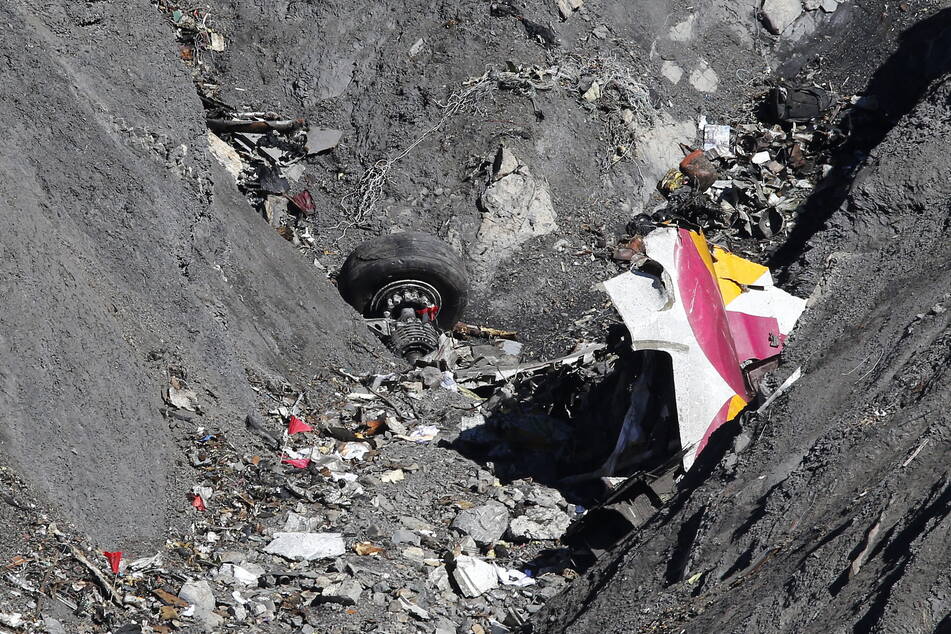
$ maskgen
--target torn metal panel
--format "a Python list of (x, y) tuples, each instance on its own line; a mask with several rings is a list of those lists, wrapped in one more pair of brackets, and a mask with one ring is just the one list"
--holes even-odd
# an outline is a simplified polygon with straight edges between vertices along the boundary
[(550, 361), (525, 363), (511, 368), (476, 368), (465, 370), (456, 370), (455, 375), (456, 380), (459, 384), (473, 386), (470, 384), (484, 385), (497, 383), (506, 381), (514, 377), (529, 375), (554, 368), (576, 364), (582, 365), (592, 363), (594, 359), (594, 354), (606, 348), (605, 344), (589, 344), (581, 347), (573, 353)]
[(655, 230), (644, 239), (645, 258), (636, 268), (603, 283), (631, 334), (633, 349), (666, 351), (672, 358), (681, 443), (685, 450), (684, 467), (689, 468), (713, 431), (738, 414), (755, 395), (742, 369), (751, 361), (760, 361), (774, 357), (781, 352), (784, 340), (804, 309), (805, 302), (775, 287), (766, 268), (719, 249), (712, 252), (701, 234), (671, 227)]

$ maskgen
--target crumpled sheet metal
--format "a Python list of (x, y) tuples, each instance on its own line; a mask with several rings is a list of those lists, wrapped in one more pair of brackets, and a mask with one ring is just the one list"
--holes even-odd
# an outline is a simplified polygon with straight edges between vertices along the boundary
[(755, 395), (745, 379), (741, 366), (745, 361), (770, 358), (780, 353), (785, 339), (804, 309), (806, 303), (774, 286), (768, 269), (720, 249), (712, 252), (701, 234), (669, 226), (653, 231), (644, 240), (646, 256), (664, 269), (660, 276), (633, 269), (605, 282), (605, 287), (631, 334), (633, 349), (662, 351), (671, 354), (681, 441), (685, 450), (684, 465), (688, 470), (714, 430), (736, 416)]

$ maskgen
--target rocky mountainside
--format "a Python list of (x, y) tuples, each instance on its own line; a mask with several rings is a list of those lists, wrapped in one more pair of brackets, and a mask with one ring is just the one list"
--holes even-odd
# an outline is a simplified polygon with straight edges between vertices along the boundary
[[(948, 185), (941, 169), (949, 96), (948, 3), (768, 0), (479, 0), (268, 3), (212, 0), (197, 8), (166, 1), (25, 2), (0, 6), (6, 143), (0, 149), (5, 231), (0, 233), (0, 529), (5, 576), (0, 593), (0, 625), (16, 630), (60, 632), (283, 631), (480, 632), (531, 631), (936, 631), (948, 625), (948, 360)], [(387, 351), (339, 296), (334, 275), (356, 244), (398, 231), (433, 232), (461, 255), (473, 284), (465, 322), (514, 331), (518, 341), (465, 340), (455, 353), (478, 372), (608, 342), (616, 317), (599, 284), (630, 266), (616, 251), (645, 227), (672, 221), (695, 227), (706, 220), (680, 213), (657, 190), (658, 181), (704, 138), (701, 121), (731, 125), (753, 149), (723, 177), (782, 220), (778, 230), (738, 230), (737, 216), (713, 221), (708, 238), (772, 267), (783, 286), (811, 300), (771, 385), (801, 366), (803, 377), (764, 414), (747, 414), (721, 429), (659, 513), (589, 568), (562, 537), (598, 498), (558, 480), (568, 458), (595, 463), (619, 422), (581, 431), (523, 395), (525, 386), (562, 394), (568, 419), (575, 394), (534, 377), (482, 384), (434, 367), (412, 369)], [(836, 96), (819, 129), (762, 123), (767, 92), (778, 84), (820, 86)], [(603, 358), (583, 353), (568, 376), (588, 404), (611, 387)], [(232, 134), (221, 128), (234, 113), (287, 126), (291, 134)], [(817, 148), (795, 166), (790, 147), (804, 130)], [(314, 430), (281, 438), (293, 418)], [(121, 551), (124, 558), (115, 574), (102, 553)], [(750, 169), (750, 156), (766, 148), (768, 165)]]

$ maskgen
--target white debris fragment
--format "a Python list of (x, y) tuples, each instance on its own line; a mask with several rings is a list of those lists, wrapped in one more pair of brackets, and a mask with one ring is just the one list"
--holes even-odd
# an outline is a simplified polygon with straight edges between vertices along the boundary
[(766, 163), (770, 161), (771, 157), (767, 151), (762, 151), (752, 155), (751, 162), (756, 165), (761, 165)]
[(338, 451), (339, 456), (344, 460), (362, 460), (364, 456), (372, 449), (368, 443), (360, 442), (346, 442)]
[(507, 586), (523, 587), (536, 584), (535, 579), (520, 571), (512, 569), (508, 569), (495, 565), (496, 572), (498, 576), (500, 583)]
[(178, 409), (182, 409), (193, 412), (200, 411), (200, 406), (197, 394), (193, 390), (189, 389), (178, 379), (173, 377), (169, 384), (166, 399), (169, 404)]
[(234, 148), (219, 137), (216, 134), (209, 130), (207, 134), (209, 149), (211, 153), (221, 164), (226, 170), (236, 181), (244, 168), (244, 164), (240, 156)]
[(453, 577), (464, 596), (471, 598), (479, 596), (499, 585), (499, 577), (494, 566), (472, 556), (461, 555), (455, 558), (455, 568), (452, 573)]
[(419, 425), (409, 432), (408, 434), (400, 435), (397, 437), (416, 443), (423, 443), (430, 442), (435, 439), (439, 432), (439, 428), (434, 425)]
[(19, 629), (25, 624), (22, 614), (18, 612), (12, 613), (0, 613), (0, 623), (7, 627)]
[(257, 585), (259, 577), (265, 572), (262, 567), (252, 563), (247, 563), (243, 566), (229, 563), (230, 564), (224, 564), (219, 568), (218, 577), (223, 581), (230, 584)]
[(264, 550), (267, 553), (277, 555), (291, 560), (304, 561), (333, 558), (342, 555), (346, 550), (344, 541), (341, 533), (278, 532)]

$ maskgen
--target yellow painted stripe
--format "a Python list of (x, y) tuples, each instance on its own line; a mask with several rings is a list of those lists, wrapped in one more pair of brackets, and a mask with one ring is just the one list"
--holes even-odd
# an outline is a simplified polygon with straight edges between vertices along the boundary
[(734, 395), (731, 400), (729, 406), (726, 420), (728, 421), (732, 420), (744, 409), (748, 402), (739, 395)]
[(748, 285), (754, 284), (762, 277), (764, 273), (768, 273), (768, 269), (761, 265), (747, 260), (718, 247), (715, 247), (713, 253), (714, 261), (713, 266), (723, 300), (726, 307), (743, 292), (737, 283)]

